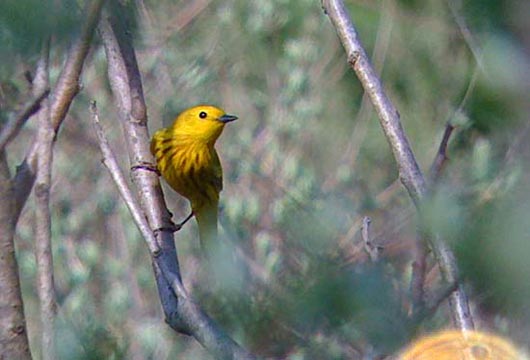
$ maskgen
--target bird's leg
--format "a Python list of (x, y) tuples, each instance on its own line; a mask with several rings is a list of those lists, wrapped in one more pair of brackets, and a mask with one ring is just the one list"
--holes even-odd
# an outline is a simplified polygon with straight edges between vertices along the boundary
[(151, 163), (147, 162), (141, 162), (137, 165), (135, 165), (131, 167), (131, 171), (139, 170), (140, 169), (148, 171), (154, 172), (159, 176), (161, 175), (159, 170), (158, 170), (157, 166)]
[(161, 227), (154, 230), (155, 234), (159, 232), (165, 231), (174, 232), (179, 231), (185, 223), (189, 221), (194, 215), (193, 210), (182, 222), (175, 224), (173, 221), (169, 220), (170, 223), (169, 226)]
[(191, 213), (181, 222), (175, 225), (178, 229), (182, 228), (183, 225), (187, 222), (194, 216), (194, 212), (192, 210)]

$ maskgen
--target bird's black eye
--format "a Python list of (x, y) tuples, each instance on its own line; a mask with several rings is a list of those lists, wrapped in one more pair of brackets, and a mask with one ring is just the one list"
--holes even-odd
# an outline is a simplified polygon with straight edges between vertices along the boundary
[(200, 112), (199, 116), (201, 119), (205, 119), (207, 117), (207, 113), (203, 111), (201, 112)]

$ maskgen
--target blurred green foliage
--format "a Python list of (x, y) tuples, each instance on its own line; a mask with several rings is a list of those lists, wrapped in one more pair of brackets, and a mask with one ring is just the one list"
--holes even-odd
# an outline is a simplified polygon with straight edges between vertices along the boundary
[[(127, 1), (128, 14), (115, 13), (132, 26), (152, 130), (169, 124), (181, 109), (200, 103), (218, 104), (241, 119), (227, 126), (217, 146), (224, 168), (219, 256), (211, 272), (200, 254), (194, 222), (175, 235), (185, 282), (209, 313), (238, 341), (260, 355), (289, 359), (340, 359), (393, 353), (418, 332), (451, 325), (446, 305), (420, 324), (410, 323), (410, 276), (416, 225), (412, 207), (405, 191), (394, 185), (398, 171), (371, 107), (361, 111), (362, 89), (346, 62), (345, 54), (319, 1), (253, 0), (202, 1)], [(449, 158), (430, 200), (424, 207), (427, 229), (442, 235), (456, 249), (479, 325), (514, 338), (520, 345), (529, 344), (529, 269), (525, 258), (530, 250), (528, 222), (529, 148), (525, 141), (528, 135), (528, 38), (520, 35), (528, 20), (517, 15), (525, 6), (515, 1), (466, 1), (459, 13), (479, 47), (476, 60), (446, 1), (346, 1), (367, 52), (372, 55), (389, 95), (396, 105), (421, 167), (427, 171), (435, 154), (447, 120), (457, 126), (448, 150)], [(90, 359), (209, 358), (197, 342), (174, 334), (164, 323), (147, 251), (102, 164), (88, 117), (88, 101), (97, 100), (104, 126), (125, 170), (129, 166), (108, 83), (105, 55), (96, 38), (82, 77), (83, 86), (58, 137), (55, 151), (52, 207), (55, 275), (60, 314), (56, 327), (59, 359)], [(52, 80), (60, 71), (67, 46), (77, 35), (84, 15), (79, 1), (5, 1), (0, 2), (0, 99), (2, 118), (12, 116), (30, 89), (23, 72), (33, 71), (43, 38), (52, 38), (51, 67)], [(17, 249), (33, 353), (39, 354), (39, 319), (35, 285), (36, 267), (33, 252), (33, 204), (31, 199), (18, 224)], [(372, 216), (373, 241), (385, 247), (379, 264), (372, 264), (363, 249), (359, 224), (363, 215)], [(21, 160), (37, 128), (32, 119), (7, 150), (12, 169)], [(177, 222), (188, 213), (188, 204), (166, 187), (166, 198)], [(430, 262), (429, 296), (441, 288)]]
[(65, 46), (79, 34), (79, 25), (82, 18), (82, 12), (76, 0), (25, 0), (21, 1), (13, 0), (3, 0), (0, 4), (0, 42), (2, 49), (0, 53), (0, 74), (2, 78), (11, 76), (16, 67), (17, 63), (21, 59), (34, 59), (40, 53), (42, 44), (49, 38), (53, 38), (58, 50), (64, 51)]

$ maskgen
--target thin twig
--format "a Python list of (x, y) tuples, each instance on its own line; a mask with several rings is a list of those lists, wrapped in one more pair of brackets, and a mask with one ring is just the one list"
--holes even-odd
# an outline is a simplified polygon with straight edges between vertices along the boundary
[(5, 147), (18, 133), (26, 121), (34, 114), (40, 109), (41, 103), (49, 94), (50, 90), (49, 88), (45, 88), (40, 91), (31, 99), (30, 99), (16, 115), (14, 118), (9, 121), (6, 125), (2, 127), (0, 135), (0, 151), (2, 151)]
[(367, 216), (363, 216), (361, 231), (365, 251), (368, 253), (372, 262), (378, 262), (379, 254), (382, 249), (382, 247), (374, 244), (371, 239), (371, 218)]
[(109, 171), (112, 178), (119, 192), (132, 215), (134, 221), (145, 240), (151, 254), (155, 258), (160, 252), (160, 248), (149, 226), (140, 206), (129, 187), (126, 179), (107, 140), (100, 122), (96, 102), (92, 101), (90, 105), (90, 111), (95, 131), (102, 154), (102, 161)]
[[(51, 234), (50, 192), (51, 182), (51, 173), (53, 157), (52, 151), (54, 135), (54, 131), (50, 121), (49, 101), (45, 100), (42, 104), (42, 108), (39, 112), (38, 130), (36, 139), (38, 152), (37, 169), (35, 191), (36, 206), (35, 213), (35, 241), (37, 268), (38, 292), (40, 307), (41, 324), (42, 358), (46, 360), (52, 360), (56, 358), (55, 349), (55, 331), (56, 301), (54, 280)], [(34, 81), (35, 90), (46, 89), (49, 85), (49, 39), (43, 47), (42, 54), (39, 60)]]
[[(68, 110), (73, 99), (79, 90), (79, 80), (88, 51), (91, 43), (95, 28), (99, 19), (100, 13), (105, 0), (94, 0), (88, 4), (84, 13), (87, 13), (86, 21), (83, 25), (80, 35), (74, 42), (69, 51), (68, 56), (51, 96), (50, 105), (50, 119), (55, 135), (66, 116)], [(18, 166), (14, 181), (15, 191), (15, 219), (18, 219), (29, 194), (34, 184), (37, 164), (37, 155), (38, 149), (34, 141), (30, 147), (22, 164)]]
[(468, 101), (475, 87), (479, 73), (479, 69), (477, 66), (473, 72), (465, 93), (460, 103), (452, 116), (448, 121), (446, 125), (442, 139), (439, 146), (437, 154), (431, 166), (429, 173), (429, 187), (432, 188), (437, 181), (444, 165), (448, 158), (447, 155), (447, 151), (449, 140), (455, 128), (455, 126), (453, 122), (455, 117), (461, 116)]
[[(342, 1), (338, 0), (322, 0), (323, 8), (331, 20), (345, 49), (350, 64), (371, 100), (379, 118), (380, 124), (386, 136), (399, 169), (399, 176), (414, 203), (419, 210), (423, 199), (427, 196), (427, 185), (424, 177), (417, 163), (400, 121), (398, 112), (386, 94), (380, 80), (375, 72), (365, 51), (358, 37), (356, 30)], [(429, 239), (442, 273), (447, 282), (452, 283), (458, 279), (458, 270), (453, 253), (439, 237), (435, 234)], [(460, 285), (457, 290), (451, 294), (450, 301), (451, 309), (455, 325), (461, 329), (473, 329), (474, 327), (466, 294)]]
[[(160, 254), (161, 250), (153, 233), (151, 230), (138, 202), (134, 196), (127, 183), (126, 179), (106, 138), (100, 123), (96, 103), (94, 100), (90, 106), (90, 110), (95, 130), (103, 157), (103, 162), (109, 171), (113, 180), (115, 183), (132, 216), (134, 221), (142, 235), (149, 249), (152, 258), (157, 258)], [(160, 264), (163, 272), (172, 288), (179, 297), (185, 298), (189, 297), (179, 277), (163, 264)]]
[(443, 136), (441, 141), (436, 155), (429, 172), (430, 181), (429, 182), (431, 187), (435, 183), (439, 176), (444, 165), (448, 158), (447, 155), (447, 149), (449, 140), (452, 133), (455, 127), (449, 121), (446, 125)]

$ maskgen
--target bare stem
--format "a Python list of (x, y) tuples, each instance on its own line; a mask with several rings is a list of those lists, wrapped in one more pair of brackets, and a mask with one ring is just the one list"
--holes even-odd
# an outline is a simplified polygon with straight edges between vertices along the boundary
[(433, 162), (429, 174), (431, 187), (435, 183), (439, 176), (444, 165), (447, 160), (447, 149), (450, 137), (455, 127), (449, 121), (446, 125), (442, 139), (439, 146), (438, 151), (435, 158)]
[(2, 127), (0, 134), (0, 151), (2, 151), (5, 147), (18, 133), (26, 121), (34, 114), (40, 109), (41, 103), (49, 94), (50, 90), (49, 88), (45, 88), (35, 94), (35, 96), (26, 103), (21, 110), (17, 113), (15, 117)]
[[(44, 100), (39, 116), (39, 126), (36, 140), (38, 152), (35, 194), (36, 201), (35, 220), (35, 240), (37, 267), (38, 293), (40, 305), (41, 325), (42, 356), (43, 360), (52, 360), (56, 358), (54, 344), (54, 327), (56, 312), (56, 300), (54, 284), (53, 262), (51, 236), (51, 216), (49, 204), (50, 200), (51, 168), (53, 158), (52, 151), (54, 136), (54, 131), (50, 121), (49, 102)], [(38, 65), (34, 82), (36, 91), (47, 88), (49, 84), (48, 71), (49, 41), (44, 46)]]
[[(348, 13), (341, 0), (322, 0), (323, 8), (331, 20), (346, 51), (350, 65), (355, 72), (371, 101), (378, 115), (381, 126), (384, 132), (398, 166), (400, 179), (418, 209), (427, 194), (427, 187), (425, 179), (417, 163), (401, 124), (398, 112), (386, 94), (379, 78), (375, 72), (361, 43)], [(447, 282), (452, 283), (458, 279), (458, 270), (453, 253), (437, 235), (433, 235), (429, 239), (442, 273)], [(469, 308), (467, 297), (461, 286), (451, 294), (450, 302), (453, 318), (456, 326), (462, 329), (473, 329), (474, 327)]]
[(381, 247), (374, 244), (371, 239), (371, 217), (365, 216), (362, 221), (362, 225), (361, 232), (365, 251), (368, 253), (372, 262), (378, 262), (379, 254), (382, 249)]
[(99, 145), (103, 156), (102, 161), (109, 171), (111, 176), (127, 206), (147, 245), (152, 256), (157, 256), (160, 250), (155, 238), (139, 205), (128, 185), (125, 176), (120, 168), (117, 160), (111, 148), (105, 135), (99, 119), (99, 115), (96, 102), (92, 101), (90, 105), (90, 111)]

